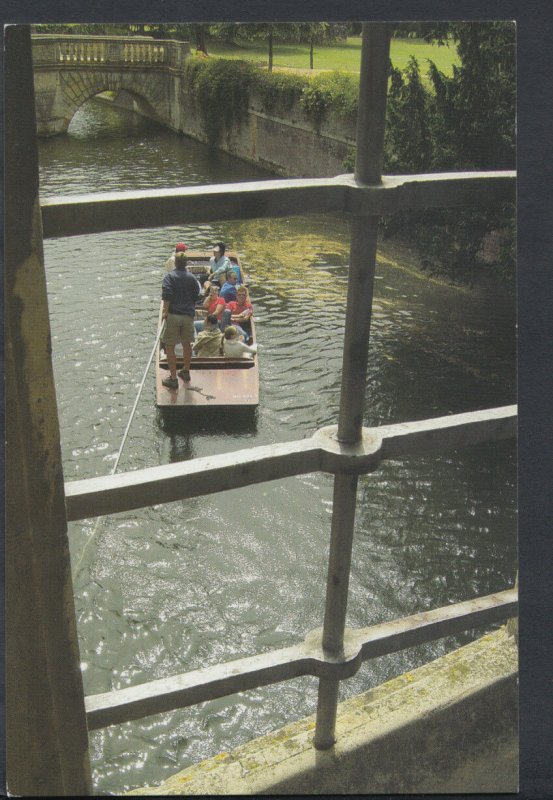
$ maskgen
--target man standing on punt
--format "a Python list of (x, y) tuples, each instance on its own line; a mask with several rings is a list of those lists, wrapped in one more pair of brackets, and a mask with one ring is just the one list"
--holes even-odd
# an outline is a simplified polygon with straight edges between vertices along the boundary
[(164, 276), (162, 287), (162, 298), (163, 302), (162, 319), (164, 323), (164, 330), (162, 334), (162, 339), (165, 345), (170, 376), (162, 380), (164, 386), (174, 389), (178, 389), (175, 346), (180, 341), (183, 349), (183, 368), (178, 374), (184, 381), (190, 381), (190, 366), (192, 350), (192, 344), (194, 340), (194, 326), (195, 304), (201, 290), (198, 281), (187, 269), (187, 260), (185, 251), (189, 248), (183, 243), (178, 243), (175, 249), (175, 268)]

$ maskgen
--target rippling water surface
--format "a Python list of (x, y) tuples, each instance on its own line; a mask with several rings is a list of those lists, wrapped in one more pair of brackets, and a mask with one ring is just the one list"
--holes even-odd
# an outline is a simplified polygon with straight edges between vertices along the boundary
[[(155, 337), (163, 263), (179, 239), (198, 249), (220, 238), (243, 255), (258, 324), (262, 400), (254, 422), (222, 416), (191, 428), (164, 425), (155, 410), (153, 367), (146, 382), (118, 468), (125, 471), (303, 437), (337, 420), (346, 293), (349, 227), (339, 216), (234, 222), (75, 237), (45, 242), (55, 372), (66, 480), (111, 473)], [(70, 525), (70, 541), (85, 693), (103, 692), (292, 644), (322, 623), (332, 500), (332, 477), (314, 474)], [(363, 626), (500, 590), (513, 583), (516, 569), (515, 445), (502, 442), (431, 457), (386, 462), (375, 474), (360, 477), (348, 625)], [(418, 276), (408, 256), (385, 243), (379, 252), (366, 400), (366, 425), (376, 425), (514, 403), (514, 306), (502, 293), (456, 289)], [(68, 135), (40, 142), (42, 196), (250, 180), (271, 176), (131, 115), (91, 103), (77, 112)], [(113, 793), (158, 782), (184, 767), (315, 711), (317, 681), (306, 678), (92, 733), (91, 752), (96, 792)], [(464, 636), (367, 663), (342, 689), (345, 698), (466, 641)]]

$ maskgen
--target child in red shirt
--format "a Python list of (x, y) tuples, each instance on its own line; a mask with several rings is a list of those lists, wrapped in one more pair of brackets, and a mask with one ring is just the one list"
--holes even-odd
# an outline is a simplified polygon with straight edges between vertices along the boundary
[[(223, 313), (225, 309), (225, 300), (219, 296), (219, 287), (215, 285), (211, 285), (208, 294), (204, 300), (202, 306), (206, 313), (206, 316), (212, 314), (217, 317), (218, 324), (221, 322)], [(204, 330), (204, 320), (196, 320), (194, 324), (195, 328), (198, 333)]]

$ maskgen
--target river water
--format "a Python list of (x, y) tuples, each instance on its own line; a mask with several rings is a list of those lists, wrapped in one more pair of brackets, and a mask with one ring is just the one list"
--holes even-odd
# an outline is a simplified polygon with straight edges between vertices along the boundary
[[(350, 227), (340, 216), (307, 216), (299, 218), (230, 222), (75, 237), (45, 242), (54, 367), (66, 481), (111, 473), (155, 337), (163, 264), (178, 240), (200, 250), (219, 238), (243, 255), (257, 321), (262, 400), (255, 420), (210, 419), (191, 428), (164, 425), (155, 409), (153, 367), (149, 373), (118, 468), (126, 471), (266, 444), (296, 440), (337, 421)], [(332, 501), (332, 476), (313, 474), (104, 518), (69, 524), (69, 533), (85, 693), (107, 691), (296, 643), (322, 623)], [(360, 480), (347, 625), (361, 627), (508, 588), (516, 575), (516, 454), (514, 442), (500, 442), (431, 457), (394, 460)], [(412, 255), (385, 242), (379, 250), (366, 398), (365, 425), (386, 424), (515, 403), (515, 312), (513, 299), (500, 290), (467, 290), (419, 275)], [(134, 116), (91, 102), (78, 111), (66, 135), (39, 142), (42, 197), (110, 190), (133, 190), (269, 178), (268, 174)], [(96, 793), (110, 794), (157, 783), (184, 767), (315, 712), (317, 681), (305, 678), (91, 733), (91, 755)], [(475, 632), (367, 663), (342, 689), (342, 699), (369, 688), (477, 636)]]

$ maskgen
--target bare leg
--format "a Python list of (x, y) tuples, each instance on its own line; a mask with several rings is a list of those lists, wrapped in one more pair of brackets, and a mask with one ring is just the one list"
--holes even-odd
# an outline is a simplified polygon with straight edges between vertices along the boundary
[(170, 372), (171, 378), (176, 379), (177, 377), (176, 364), (176, 360), (175, 345), (170, 345), (166, 345), (167, 360)]
[(182, 342), (183, 352), (183, 370), (189, 370), (191, 361), (192, 351), (192, 343)]

